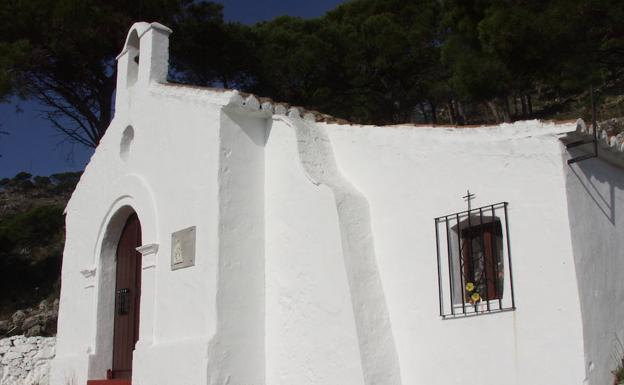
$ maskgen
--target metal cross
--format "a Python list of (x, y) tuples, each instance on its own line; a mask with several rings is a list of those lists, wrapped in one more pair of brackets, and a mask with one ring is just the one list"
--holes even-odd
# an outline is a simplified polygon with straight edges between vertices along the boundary
[(470, 193), (469, 189), (468, 191), (467, 189), (467, 195), (462, 197), (463, 199), (467, 201), (468, 207), (468, 211), (472, 210), (471, 209), (471, 201), (475, 198), (475, 194)]

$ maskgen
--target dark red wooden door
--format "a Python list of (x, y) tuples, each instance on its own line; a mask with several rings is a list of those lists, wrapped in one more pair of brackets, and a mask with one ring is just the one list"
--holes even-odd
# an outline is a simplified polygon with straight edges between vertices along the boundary
[(114, 331), (112, 378), (131, 378), (132, 372), (132, 354), (139, 335), (139, 309), (141, 278), (141, 255), (135, 248), (141, 245), (141, 227), (137, 215), (133, 214), (128, 219), (122, 232), (117, 249)]

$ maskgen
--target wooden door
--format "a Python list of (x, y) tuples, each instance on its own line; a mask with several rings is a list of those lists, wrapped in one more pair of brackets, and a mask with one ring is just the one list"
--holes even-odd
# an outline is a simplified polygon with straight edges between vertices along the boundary
[(132, 354), (139, 335), (139, 308), (141, 280), (141, 255), (135, 248), (141, 245), (141, 227), (137, 215), (133, 214), (128, 218), (121, 235), (117, 249), (115, 305), (112, 377), (130, 379), (132, 374)]

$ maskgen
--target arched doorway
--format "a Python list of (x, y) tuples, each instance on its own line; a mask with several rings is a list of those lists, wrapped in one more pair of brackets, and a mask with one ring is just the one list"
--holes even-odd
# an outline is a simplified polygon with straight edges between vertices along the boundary
[(134, 348), (139, 336), (139, 320), (141, 277), (141, 254), (135, 249), (141, 245), (141, 227), (137, 214), (133, 213), (128, 217), (118, 242), (116, 254), (116, 275), (113, 343), (113, 355), (111, 372), (112, 378), (127, 379), (132, 378), (132, 359)]

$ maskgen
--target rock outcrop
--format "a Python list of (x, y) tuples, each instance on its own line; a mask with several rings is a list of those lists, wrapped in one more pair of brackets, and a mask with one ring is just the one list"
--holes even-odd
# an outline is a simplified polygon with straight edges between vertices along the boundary
[(0, 337), (6, 336), (23, 335), (27, 337), (40, 336), (52, 336), (56, 334), (56, 327), (58, 312), (58, 298), (51, 303), (45, 300), (40, 302), (36, 308), (30, 308), (16, 311), (9, 319), (0, 321)]

